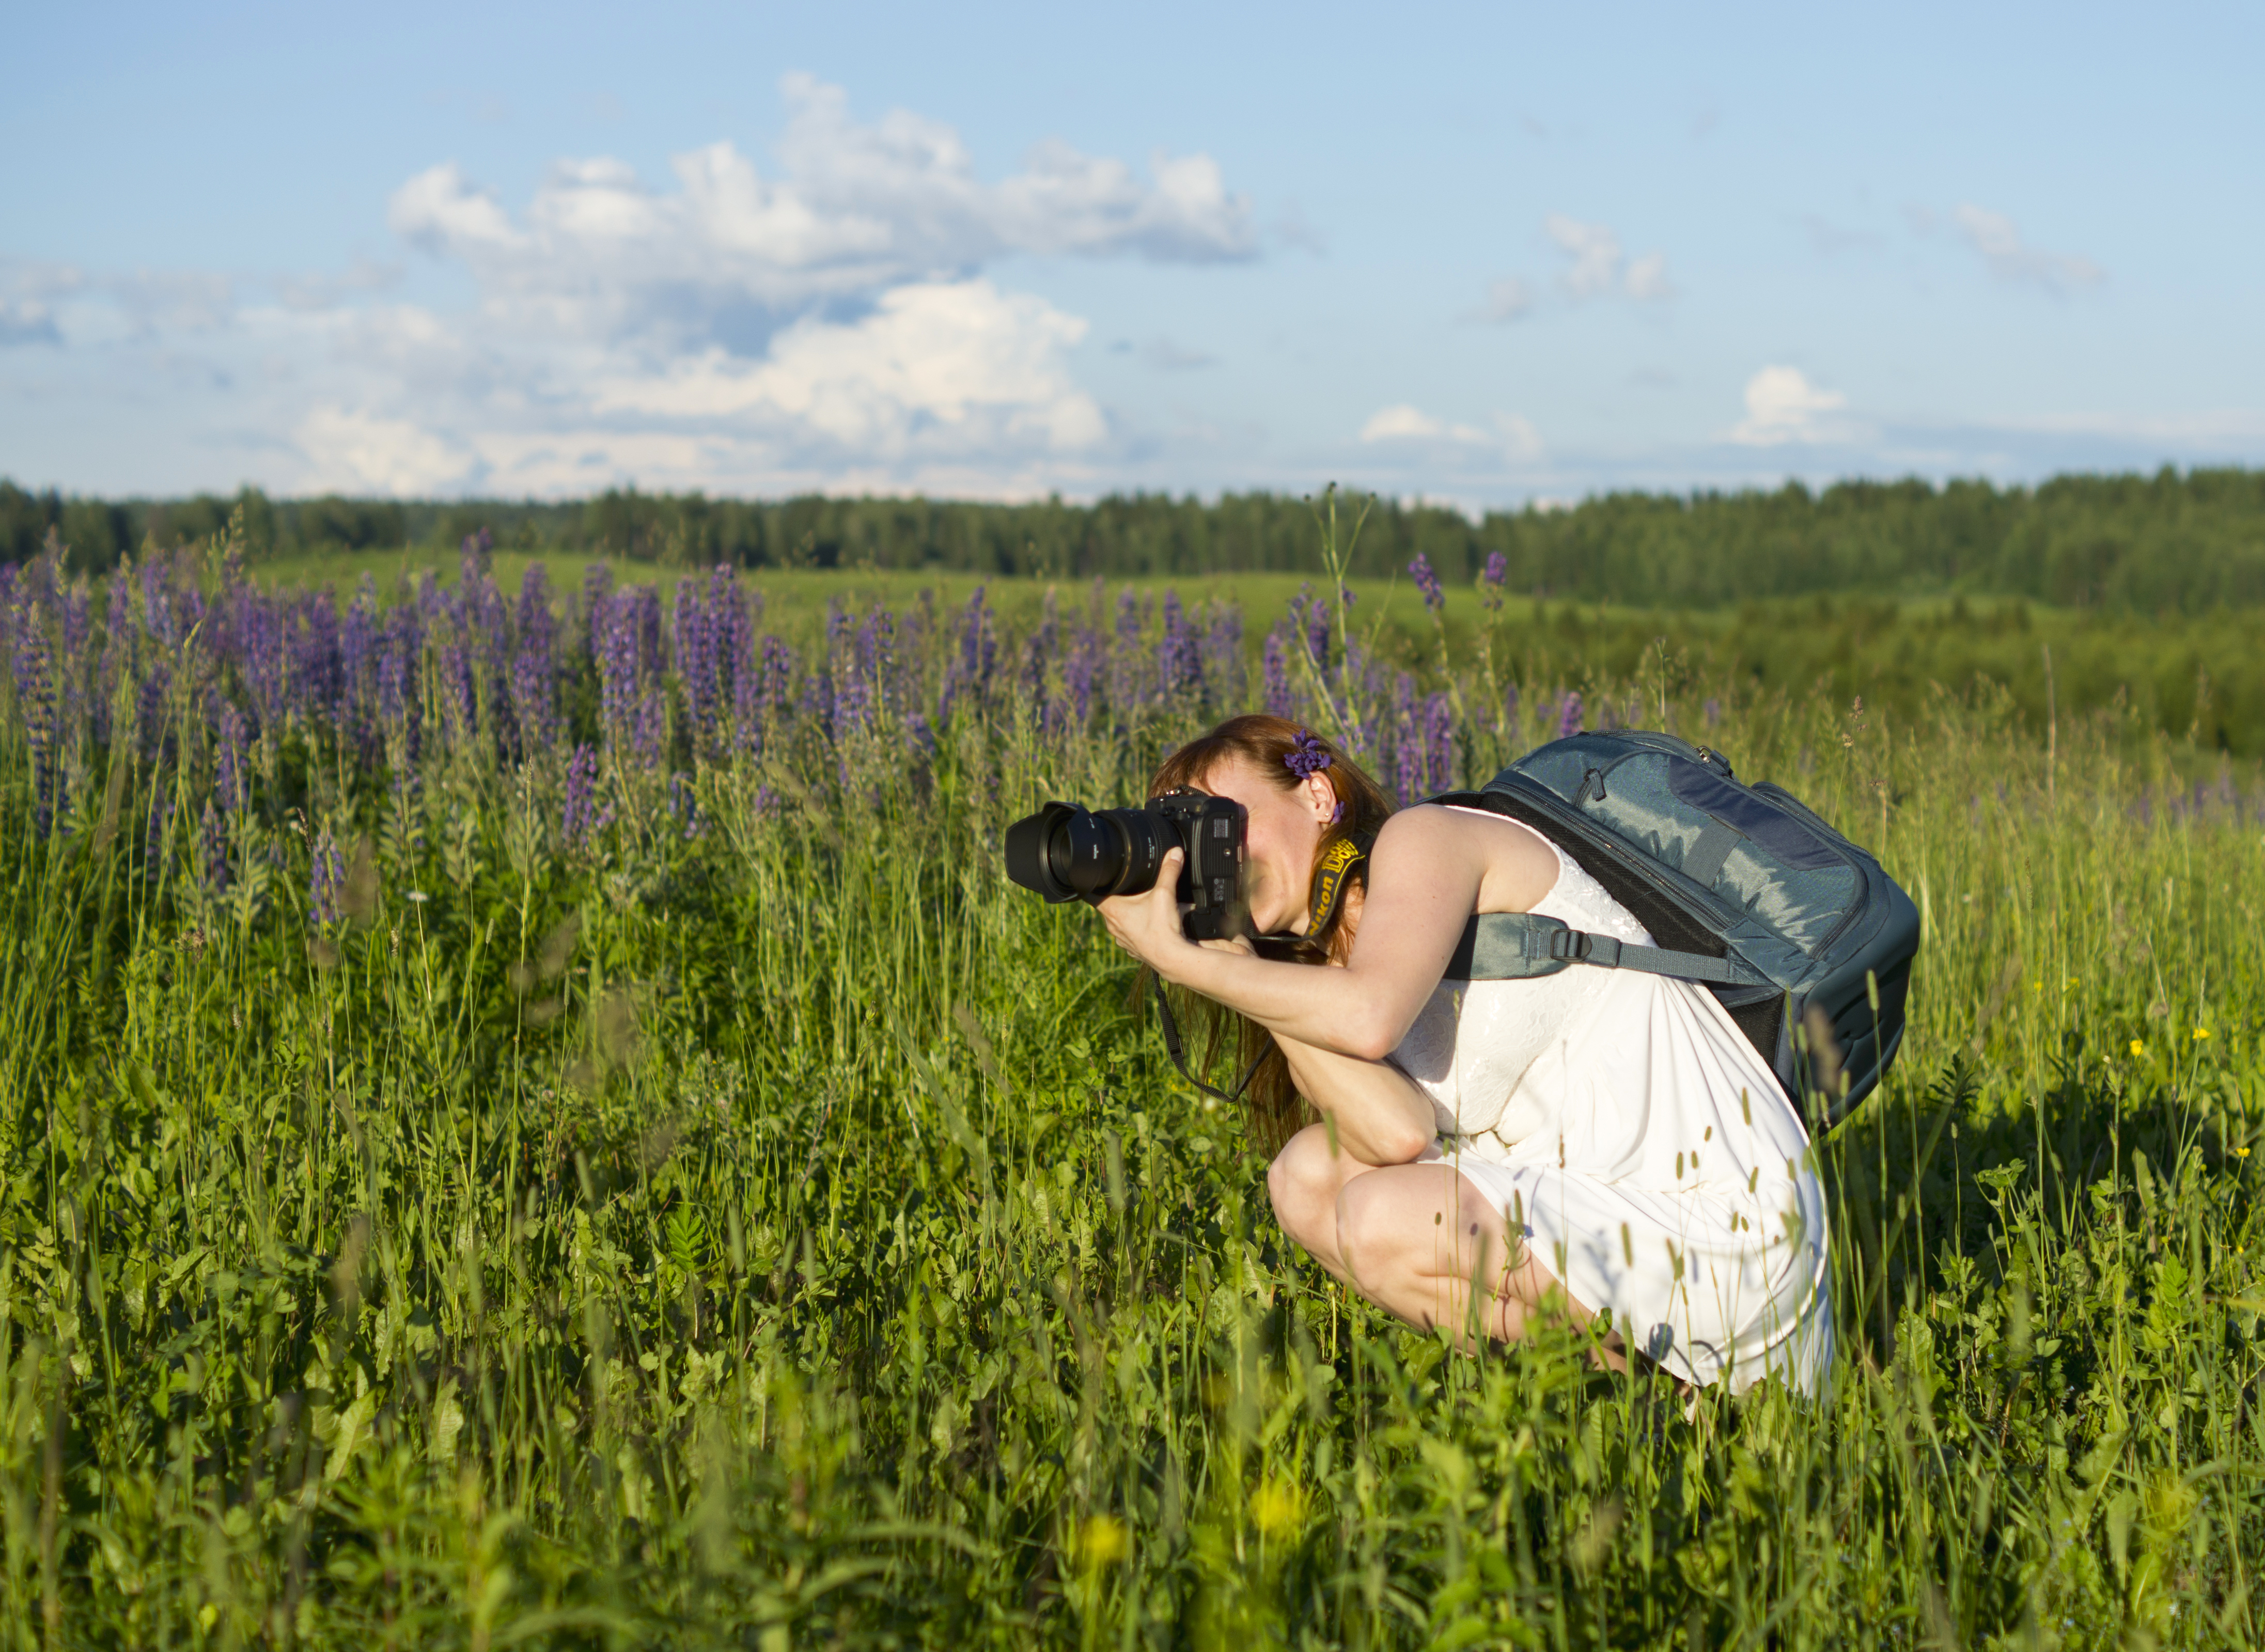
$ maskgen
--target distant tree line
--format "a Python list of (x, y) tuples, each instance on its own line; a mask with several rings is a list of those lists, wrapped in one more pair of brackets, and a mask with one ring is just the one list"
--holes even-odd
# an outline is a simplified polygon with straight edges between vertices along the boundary
[[(1353, 568), (1364, 575), (1397, 574), (1420, 551), (1447, 578), (1468, 580), (1497, 552), (1515, 592), (1659, 608), (1704, 608), (1767, 596), (1955, 593), (2016, 596), (2061, 606), (2152, 613), (2265, 604), (2265, 470), (2166, 469), (2153, 475), (2065, 476), (2035, 487), (1999, 488), (1986, 482), (1848, 482), (1815, 492), (1795, 483), (1773, 491), (1607, 494), (1571, 507), (1493, 512), (1475, 524), (1447, 507), (1376, 501), (1358, 542)], [(99, 571), (143, 546), (206, 541), (241, 512), (245, 555), (257, 559), (449, 542), (486, 528), (499, 546), (570, 555), (601, 553), (683, 565), (934, 567), (1002, 574), (1123, 577), (1315, 567), (1316, 524), (1310, 501), (1274, 493), (1227, 494), (1211, 503), (1152, 493), (1016, 504), (814, 496), (758, 501), (615, 489), (584, 501), (390, 502), (342, 499), (270, 499), (256, 490), (176, 500), (105, 500), (27, 491), (0, 480), (0, 561), (30, 557), (53, 533), (80, 566)]]

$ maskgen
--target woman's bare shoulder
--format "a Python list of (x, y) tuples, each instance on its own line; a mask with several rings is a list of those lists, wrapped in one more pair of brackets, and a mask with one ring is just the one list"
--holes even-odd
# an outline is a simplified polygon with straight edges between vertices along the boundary
[(1539, 834), (1515, 820), (1483, 812), (1424, 804), (1395, 812), (1380, 831), (1376, 849), (1387, 862), (1406, 861), (1436, 865), (1446, 858), (1460, 861), (1477, 872), (1482, 883), (1478, 911), (1526, 910), (1546, 894), (1559, 872), (1555, 854)]

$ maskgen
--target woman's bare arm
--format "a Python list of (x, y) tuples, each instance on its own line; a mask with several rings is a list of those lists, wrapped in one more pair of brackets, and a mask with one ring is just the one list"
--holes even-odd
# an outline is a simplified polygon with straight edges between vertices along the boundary
[(1432, 1145), (1438, 1131), (1431, 1100), (1404, 1073), (1387, 1061), (1363, 1060), (1277, 1035), (1298, 1092), (1331, 1122), (1337, 1147), (1361, 1163), (1377, 1167), (1415, 1161)]
[(1366, 901), (1347, 968), (1328, 969), (1265, 960), (1234, 950), (1203, 947), (1184, 939), (1173, 892), (1178, 863), (1168, 856), (1154, 890), (1102, 902), (1099, 908), (1118, 942), (1163, 976), (1255, 1021), (1282, 1039), (1373, 1064), (1398, 1046), (1436, 986), (1474, 911), (1523, 911), (1547, 892), (1557, 872), (1555, 858), (1538, 839), (1511, 823), (1422, 807), (1395, 815), (1386, 824), (1371, 855)]

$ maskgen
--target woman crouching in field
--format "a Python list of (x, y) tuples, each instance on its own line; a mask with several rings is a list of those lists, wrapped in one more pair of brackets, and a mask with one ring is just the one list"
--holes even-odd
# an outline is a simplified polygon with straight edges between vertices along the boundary
[(1241, 803), (1249, 811), (1244, 881), (1256, 929), (1302, 936), (1303, 965), (1256, 957), (1248, 943), (1188, 942), (1174, 896), (1178, 864), (1169, 858), (1151, 891), (1099, 903), (1113, 938), (1162, 977), (1244, 1019), (1269, 1052), (1250, 1087), (1257, 1122), (1286, 1134), (1302, 1097), (1324, 1120), (1294, 1131), (1271, 1167), (1269, 1190), (1281, 1226), (1334, 1275), (1405, 1321), (1509, 1342), (1558, 1303), (1581, 1323), (1611, 1311), (1610, 1358), (1631, 1348), (1684, 1381), (1743, 1388), (1771, 1373), (1807, 1392), (1818, 1387), (1832, 1348), (1824, 1202), (1801, 1122), (1773, 1074), (1711, 993), (1692, 983), (1633, 972), (1572, 966), (1540, 979), (1445, 982), (1442, 975), (1473, 913), (1538, 912), (1631, 944), (1655, 944), (1642, 925), (1562, 850), (1523, 824), (1479, 810), (1430, 805), (1394, 812), (1384, 793), (1332, 744), (1275, 717), (1233, 718), (1168, 758), (1150, 793), (1188, 786)]

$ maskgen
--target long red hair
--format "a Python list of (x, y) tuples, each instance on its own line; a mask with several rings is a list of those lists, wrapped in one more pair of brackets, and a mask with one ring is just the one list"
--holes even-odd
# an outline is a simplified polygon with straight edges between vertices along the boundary
[[(1177, 788), (1197, 787), (1222, 763), (1240, 758), (1288, 792), (1299, 789), (1303, 778), (1286, 761), (1297, 751), (1325, 753), (1329, 761), (1318, 771), (1335, 793), (1340, 813), (1317, 844), (1309, 903), (1319, 895), (1319, 868), (1330, 849), (1342, 840), (1372, 841), (1393, 811), (1391, 798), (1336, 743), (1279, 717), (1255, 712), (1233, 717), (1169, 754), (1150, 779), (1151, 798)], [(1252, 1132), (1271, 1153), (1310, 1119), (1278, 1045), (1266, 1030), (1234, 1013), (1201, 1001), (1191, 1005), (1188, 1019), (1206, 1027), (1207, 1060), (1214, 1060), (1222, 1044), (1237, 1050), (1236, 1076), (1256, 1061), (1258, 1065), (1244, 1097)], [(1346, 961), (1353, 936), (1344, 920), (1352, 886), (1366, 891), (1366, 861), (1356, 863), (1325, 922), (1287, 951), (1296, 961), (1317, 965)]]

